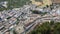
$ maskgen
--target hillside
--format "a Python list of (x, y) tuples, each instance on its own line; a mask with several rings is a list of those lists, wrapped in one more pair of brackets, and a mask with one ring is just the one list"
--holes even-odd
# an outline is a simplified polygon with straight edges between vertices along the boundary
[(9, 9), (20, 7), (24, 5), (25, 5), (25, 4), (30, 2), (30, 0), (0, 0), (0, 3), (6, 1), (8, 2), (7, 6), (9, 7), (5, 8), (0, 8), (0, 10)]

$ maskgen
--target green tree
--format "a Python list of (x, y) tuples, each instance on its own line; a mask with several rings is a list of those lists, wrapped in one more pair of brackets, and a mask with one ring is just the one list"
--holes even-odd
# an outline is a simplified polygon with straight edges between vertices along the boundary
[(54, 21), (49, 22), (51, 23), (47, 22), (43, 23), (42, 25), (38, 25), (31, 33), (32, 34), (60, 34), (60, 22), (54, 23)]

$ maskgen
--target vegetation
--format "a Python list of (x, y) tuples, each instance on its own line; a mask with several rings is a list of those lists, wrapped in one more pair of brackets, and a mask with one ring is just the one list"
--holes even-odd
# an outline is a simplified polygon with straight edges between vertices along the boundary
[(54, 22), (54, 21), (49, 22), (51, 23), (47, 22), (46, 22), (41, 25), (38, 25), (33, 31), (32, 30), (30, 34), (60, 34), (60, 23), (59, 22), (55, 23)]
[(25, 4), (30, 2), (30, 0), (0, 0), (0, 2), (4, 1), (8, 1), (8, 2), (7, 6), (9, 7), (0, 9), (0, 10), (4, 10), (7, 9), (5, 10), (16, 8), (20, 7), (24, 5), (25, 5)]
[(11, 28), (13, 29), (10, 29), (10, 32), (14, 34), (18, 34), (17, 33), (15, 30), (15, 28)]
[(16, 25), (18, 25), (20, 20), (17, 18)]
[(47, 14), (47, 12), (43, 12), (35, 10), (32, 10), (32, 13), (37, 14), (43, 15)]
[(27, 4), (25, 3), (30, 1), (28, 0), (9, 0), (9, 3), (8, 3), (10, 6), (17, 7), (23, 6), (25, 4)]
[(38, 2), (43, 2), (43, 0), (34, 0)]
[(6, 18), (8, 19), (12, 18), (10, 17)]
[(17, 34), (18, 33), (14, 30), (13, 29), (13, 34)]

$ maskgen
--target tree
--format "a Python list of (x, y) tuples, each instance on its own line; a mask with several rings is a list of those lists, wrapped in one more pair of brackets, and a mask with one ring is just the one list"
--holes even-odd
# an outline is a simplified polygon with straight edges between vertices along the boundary
[(49, 22), (51, 23), (47, 22), (43, 23), (42, 25), (38, 25), (31, 33), (32, 34), (60, 34), (60, 22), (54, 23), (54, 21)]
[(47, 12), (44, 12), (36, 10), (30, 10), (33, 12), (31, 13), (43, 15), (47, 14)]

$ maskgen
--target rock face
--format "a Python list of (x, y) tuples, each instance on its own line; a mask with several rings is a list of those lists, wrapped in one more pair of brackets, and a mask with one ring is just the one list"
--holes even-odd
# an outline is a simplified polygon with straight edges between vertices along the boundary
[(38, 2), (35, 0), (29, 0), (33, 2), (31, 3), (34, 4), (38, 6), (42, 5), (42, 2), (38, 1)]
[(48, 6), (52, 4), (52, 1), (50, 0), (45, 0), (41, 1), (31, 0), (32, 2), (32, 4), (34, 4), (38, 6), (44, 6), (48, 5)]
[(50, 0), (43, 0), (44, 5), (51, 5), (52, 3), (52, 1)]

